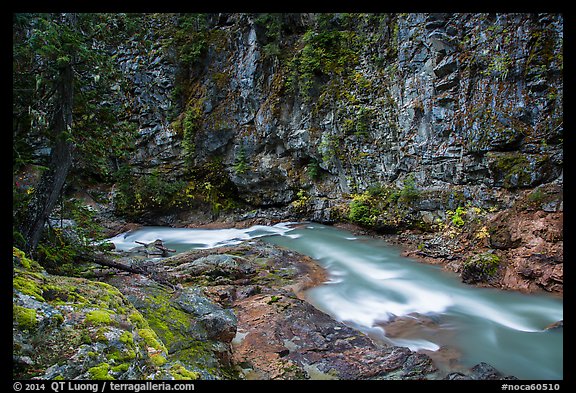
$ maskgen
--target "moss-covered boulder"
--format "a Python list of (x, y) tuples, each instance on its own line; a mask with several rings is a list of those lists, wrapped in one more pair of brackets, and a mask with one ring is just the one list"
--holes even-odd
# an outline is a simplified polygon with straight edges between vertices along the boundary
[(180, 287), (176, 290), (161, 285), (146, 276), (117, 276), (109, 278), (108, 282), (117, 287), (136, 308), (146, 320), (150, 328), (166, 347), (166, 360), (182, 365), (187, 369), (198, 374), (203, 379), (218, 379), (234, 377), (234, 373), (230, 367), (230, 344), (236, 333), (236, 317), (232, 311), (224, 308), (205, 297), (197, 287)]
[(462, 266), (461, 277), (463, 282), (468, 283), (476, 283), (487, 282), (495, 278), (498, 272), (500, 265), (500, 257), (491, 250), (477, 254), (469, 258)]
[(166, 359), (169, 351), (139, 311), (112, 285), (80, 278), (51, 275), (42, 270), (38, 264), (28, 258), (18, 249), (13, 250), (13, 379), (39, 378), (44, 379), (176, 379), (184, 375), (198, 377), (196, 373), (175, 362), (170, 363)]

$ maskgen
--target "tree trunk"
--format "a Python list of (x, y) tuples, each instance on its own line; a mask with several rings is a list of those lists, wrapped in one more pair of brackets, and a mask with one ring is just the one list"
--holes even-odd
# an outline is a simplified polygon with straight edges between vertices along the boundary
[(56, 109), (51, 127), (54, 135), (54, 145), (51, 152), (49, 167), (43, 174), (29, 206), (26, 217), (23, 223), (22, 233), (26, 242), (26, 251), (31, 254), (35, 252), (46, 222), (55, 205), (63, 189), (64, 184), (72, 163), (72, 143), (70, 139), (72, 127), (73, 83), (73, 71), (71, 63), (60, 67), (57, 83)]

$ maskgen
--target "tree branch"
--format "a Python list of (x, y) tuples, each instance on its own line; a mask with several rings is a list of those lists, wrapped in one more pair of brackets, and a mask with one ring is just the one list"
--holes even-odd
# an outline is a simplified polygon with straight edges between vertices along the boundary
[(112, 260), (101, 254), (83, 254), (79, 257), (84, 261), (95, 263), (99, 265), (113, 268), (132, 273), (137, 274), (149, 275), (149, 272), (141, 268), (135, 267), (130, 266), (116, 262)]

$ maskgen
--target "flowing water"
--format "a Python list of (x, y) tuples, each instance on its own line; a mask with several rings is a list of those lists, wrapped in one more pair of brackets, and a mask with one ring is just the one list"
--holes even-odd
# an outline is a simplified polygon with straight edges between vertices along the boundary
[(563, 319), (563, 299), (543, 294), (525, 294), (471, 286), (461, 283), (458, 277), (436, 266), (428, 265), (400, 256), (400, 250), (379, 239), (354, 235), (350, 232), (318, 224), (295, 224), (285, 223), (272, 226), (256, 226), (244, 229), (227, 229), (213, 230), (155, 227), (147, 227), (111, 238), (118, 249), (128, 249), (137, 245), (133, 241), (148, 242), (161, 238), (167, 247), (182, 251), (193, 248), (207, 248), (238, 244), (246, 240), (263, 237), (265, 241), (285, 247), (314, 258), (328, 272), (328, 282), (307, 291), (307, 299), (316, 307), (343, 322), (367, 334), (375, 340), (408, 347), (428, 354), (440, 363), (452, 367), (470, 367), (481, 362), (487, 362), (505, 374), (524, 379), (563, 379), (563, 328), (546, 330), (548, 325)]

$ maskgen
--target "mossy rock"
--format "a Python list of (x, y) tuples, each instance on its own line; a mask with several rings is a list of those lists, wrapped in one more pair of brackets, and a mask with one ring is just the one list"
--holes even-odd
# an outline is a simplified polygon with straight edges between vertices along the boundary
[[(176, 378), (169, 370), (175, 364), (179, 364), (191, 373), (198, 373), (202, 379), (223, 379), (228, 377), (220, 360), (221, 356), (226, 357), (227, 346), (234, 336), (236, 327), (236, 320), (231, 311), (223, 309), (206, 298), (197, 289), (186, 287), (176, 293), (144, 277), (132, 277), (129, 285), (123, 277), (110, 278), (110, 283), (117, 286), (138, 310), (147, 323), (147, 328), (137, 330), (138, 335), (145, 340), (150, 348), (162, 353), (164, 358), (153, 356), (153, 361), (162, 368), (161, 378)], [(130, 316), (131, 320), (136, 323), (140, 317)]]
[(462, 266), (461, 277), (463, 282), (468, 283), (477, 283), (488, 282), (496, 277), (500, 266), (500, 257), (491, 250), (475, 255), (468, 259)]
[(496, 187), (502, 187), (507, 189), (530, 188), (552, 180), (559, 175), (559, 169), (554, 166), (549, 156), (545, 154), (529, 154), (515, 151), (517, 152), (490, 152), (487, 154), (488, 164), (490, 170)]
[[(33, 271), (24, 265), (37, 266), (32, 260), (14, 268), (13, 285), (13, 353), (14, 358), (13, 375), (15, 379), (37, 378), (42, 379), (136, 379), (145, 378), (159, 371), (159, 364), (152, 359), (150, 349), (164, 357), (168, 354), (160, 340), (142, 316), (115, 287), (106, 284), (85, 279), (51, 275), (43, 271)], [(151, 333), (144, 338), (138, 333), (146, 329)], [(148, 345), (155, 340), (160, 345)], [(23, 261), (24, 255), (18, 255)]]

